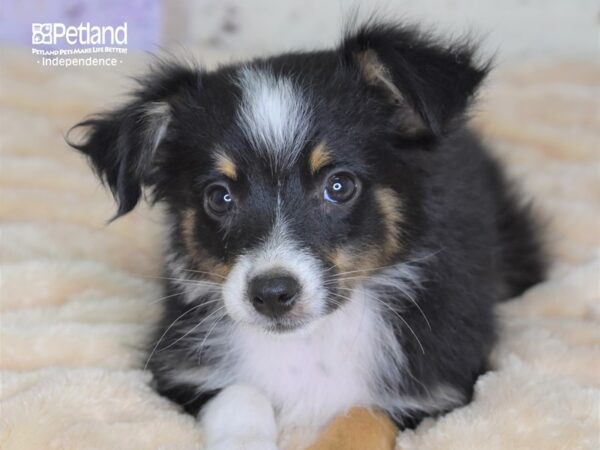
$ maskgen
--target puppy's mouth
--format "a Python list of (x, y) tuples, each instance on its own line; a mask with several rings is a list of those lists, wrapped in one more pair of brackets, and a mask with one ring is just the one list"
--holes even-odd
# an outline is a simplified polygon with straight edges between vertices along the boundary
[(291, 333), (298, 331), (304, 328), (311, 321), (307, 320), (287, 319), (276, 319), (270, 321), (266, 324), (262, 325), (262, 328), (267, 332), (278, 334), (282, 334)]

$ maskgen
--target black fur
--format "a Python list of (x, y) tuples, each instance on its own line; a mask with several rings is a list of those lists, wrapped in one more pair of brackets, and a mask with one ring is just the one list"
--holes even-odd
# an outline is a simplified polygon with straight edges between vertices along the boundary
[[(464, 403), (471, 398), (474, 381), (484, 369), (496, 336), (493, 311), (494, 303), (519, 294), (542, 279), (545, 267), (538, 230), (530, 212), (507, 183), (499, 166), (464, 123), (468, 107), (490, 65), (475, 63), (472, 45), (443, 44), (409, 27), (372, 23), (348, 34), (335, 50), (288, 54), (249, 62), (249, 67), (266, 68), (279, 76), (291, 76), (314, 101), (310, 133), (297, 166), (276, 179), (264, 160), (256, 157), (235, 119), (241, 93), (235, 79), (241, 66), (231, 64), (211, 73), (167, 62), (155, 68), (125, 107), (78, 124), (89, 131), (84, 143), (71, 144), (89, 157), (96, 171), (114, 193), (119, 206), (117, 216), (128, 213), (137, 203), (145, 187), (154, 201), (164, 201), (172, 224), (169, 253), (180, 256), (195, 269), (183, 231), (184, 211), (195, 211), (193, 237), (209, 260), (231, 266), (240, 254), (259, 245), (273, 226), (276, 182), (285, 184), (284, 208), (294, 239), (320, 259), (324, 271), (328, 266), (327, 251), (349, 245), (360, 250), (386, 247), (385, 218), (374, 197), (378, 187), (391, 188), (402, 202), (401, 246), (384, 262), (388, 265), (420, 258), (421, 282), (415, 288), (418, 307), (400, 291), (375, 285), (373, 289), (394, 309), (402, 312), (403, 322), (391, 313), (385, 320), (396, 332), (407, 360), (409, 375), (381, 374), (384, 388), (416, 398), (428, 397), (433, 386), (446, 385), (460, 393)], [(173, 380), (173, 371), (217, 365), (226, 349), (214, 345), (199, 355), (189, 342), (201, 340), (208, 330), (193, 327), (217, 309), (202, 296), (195, 300), (198, 308), (178, 320), (191, 306), (170, 282), (166, 293), (172, 295), (152, 343), (149, 365), (155, 376), (158, 391), (195, 413), (217, 392)], [(359, 176), (362, 192), (351, 205), (335, 209), (320, 205), (321, 184), (328, 172), (310, 176), (306, 155), (321, 140), (327, 141), (335, 163)], [(207, 216), (202, 199), (208, 184), (222, 178), (213, 168), (213, 152), (216, 146), (227, 148), (241, 171), (231, 189), (240, 206), (234, 215), (219, 223)], [(359, 55), (372, 50), (403, 98), (391, 100), (385, 86), (366, 82)], [(163, 102), (169, 105), (168, 129), (156, 149), (150, 152), (147, 112), (148, 103)], [(387, 411), (402, 425), (416, 424), (425, 415), (442, 413), (445, 409), (409, 412), (391, 407)], [(413, 339), (405, 326), (407, 322), (419, 340)], [(417, 123), (417, 132), (403, 132)], [(334, 296), (337, 286), (327, 287)]]

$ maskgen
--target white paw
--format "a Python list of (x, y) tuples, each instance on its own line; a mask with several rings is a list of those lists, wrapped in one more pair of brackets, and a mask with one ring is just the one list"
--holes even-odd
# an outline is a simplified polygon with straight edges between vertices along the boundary
[(224, 389), (203, 408), (199, 417), (204, 430), (206, 450), (277, 450), (276, 442), (278, 433), (273, 408), (269, 400), (255, 388), (247, 385), (233, 385)]

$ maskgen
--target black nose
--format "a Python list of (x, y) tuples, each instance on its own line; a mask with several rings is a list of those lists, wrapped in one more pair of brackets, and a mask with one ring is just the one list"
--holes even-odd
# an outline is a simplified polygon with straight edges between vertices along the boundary
[(291, 309), (295, 301), (300, 288), (298, 281), (294, 278), (288, 275), (266, 275), (253, 278), (250, 282), (248, 291), (250, 299), (255, 309), (262, 314), (274, 318), (283, 315)]

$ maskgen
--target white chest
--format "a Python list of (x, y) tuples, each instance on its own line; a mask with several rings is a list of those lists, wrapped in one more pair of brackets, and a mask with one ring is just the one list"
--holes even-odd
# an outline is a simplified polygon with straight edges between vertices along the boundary
[(236, 381), (256, 386), (270, 398), (278, 413), (281, 424), (306, 425), (320, 425), (352, 405), (372, 403), (372, 375), (376, 368), (374, 355), (378, 354), (378, 328), (379, 319), (376, 312), (369, 308), (368, 300), (360, 295), (323, 320), (311, 332), (295, 335), (275, 335), (248, 328), (239, 328), (234, 338), (234, 345), (240, 356), (236, 363)]

